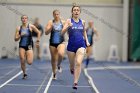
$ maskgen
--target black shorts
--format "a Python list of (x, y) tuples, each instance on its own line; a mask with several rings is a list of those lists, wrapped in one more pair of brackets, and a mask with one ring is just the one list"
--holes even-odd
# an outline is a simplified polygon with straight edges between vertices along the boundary
[(62, 43), (56, 44), (50, 43), (50, 46), (52, 46), (56, 48)]
[(19, 48), (23, 48), (25, 51), (32, 50), (33, 49), (33, 45), (30, 45), (26, 46), (19, 46)]

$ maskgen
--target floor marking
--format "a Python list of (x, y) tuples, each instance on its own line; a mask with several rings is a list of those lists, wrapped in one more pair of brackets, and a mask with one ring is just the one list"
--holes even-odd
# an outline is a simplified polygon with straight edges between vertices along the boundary
[[(111, 69), (125, 69), (123, 70), (128, 69), (140, 69), (140, 66), (107, 66)], [(90, 67), (86, 69), (88, 70), (105, 70), (105, 67), (94, 67), (90, 68)]]
[(36, 93), (39, 93), (43, 85), (47, 79), (50, 72), (51, 71), (49, 71), (41, 84), (37, 90)]
[(139, 69), (140, 71), (140, 66), (126, 66), (128, 67), (124, 66), (108, 66), (108, 68), (106, 69), (106, 67), (100, 67), (90, 68), (86, 69), (90, 71), (91, 70), (106, 70), (110, 69), (109, 70), (113, 69), (112, 70), (116, 71), (116, 73), (118, 73), (122, 76), (124, 77), (120, 77), (126, 79), (127, 81), (136, 85), (139, 87), (140, 87), (140, 83), (138, 82), (134, 79), (124, 73), (118, 70), (126, 70)]
[(52, 81), (53, 77), (53, 73), (52, 73), (48, 83), (45, 89), (44, 93), (47, 93)]
[(125, 78), (130, 82), (138, 86), (139, 87), (140, 87), (140, 83), (138, 82), (137, 81), (126, 74), (118, 70), (116, 70), (117, 72)]
[[(72, 85), (51, 85), (51, 87), (71, 87), (72, 89)], [(76, 86), (78, 87), (85, 88), (90, 87), (92, 86)]]
[(11, 70), (4, 75), (0, 77), (0, 79), (1, 79), (10, 74), (14, 71), (18, 69), (17, 68), (13, 68), (15, 69)]
[(97, 92), (95, 93), (100, 93), (96, 86), (95, 85), (93, 81), (93, 80), (89, 74), (88, 75), (87, 69), (84, 69), (84, 73), (85, 75), (88, 79), (89, 83), (92, 87), (93, 91)]
[[(6, 84), (9, 86), (15, 86), (28, 87), (39, 87), (41, 85), (35, 85), (23, 84)], [(47, 85), (43, 85), (41, 86), (45, 86)]]
[[(23, 84), (6, 84), (9, 86), (16, 86), (29, 87), (39, 87), (41, 85), (35, 85)], [(72, 87), (72, 85), (50, 85), (50, 87)], [(79, 86), (77, 87), (86, 88), (90, 88), (92, 86)], [(46, 87), (46, 85), (42, 85), (42, 87)]]
[(5, 67), (3, 66), (1, 67), (0, 68), (0, 69), (4, 69), (13, 68), (20, 68), (16, 66), (9, 66)]
[(22, 74), (22, 71), (21, 71), (14, 76), (8, 80), (4, 83), (0, 85), (0, 88), (4, 87), (6, 85), (10, 82), (21, 74)]

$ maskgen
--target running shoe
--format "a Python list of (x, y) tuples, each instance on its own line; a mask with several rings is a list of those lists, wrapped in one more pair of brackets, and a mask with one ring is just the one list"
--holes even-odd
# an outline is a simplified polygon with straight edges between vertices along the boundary
[(58, 79), (56, 78), (56, 74), (53, 74), (53, 80), (54, 80)]
[(75, 83), (74, 84), (72, 88), (77, 90), (77, 85), (79, 84)]
[(71, 74), (74, 75), (74, 69), (70, 69)]
[(60, 66), (58, 66), (58, 72), (61, 73), (62, 73), (62, 67)]
[(27, 74), (24, 74), (22, 79), (27, 79)]

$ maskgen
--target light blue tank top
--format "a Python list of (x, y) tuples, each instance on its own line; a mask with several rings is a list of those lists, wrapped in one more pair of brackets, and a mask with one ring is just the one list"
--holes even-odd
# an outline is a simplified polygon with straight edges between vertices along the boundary
[(62, 43), (64, 40), (64, 38), (61, 34), (61, 30), (62, 32), (63, 25), (61, 21), (59, 23), (55, 23), (53, 19), (53, 26), (50, 37), (50, 43), (57, 44)]
[(33, 44), (32, 35), (32, 34), (29, 28), (29, 24), (26, 29), (25, 27), (24, 30), (21, 25), (20, 29), (19, 34), (24, 33), (25, 33), (25, 35), (21, 37), (19, 44), (19, 46), (25, 46), (32, 45)]

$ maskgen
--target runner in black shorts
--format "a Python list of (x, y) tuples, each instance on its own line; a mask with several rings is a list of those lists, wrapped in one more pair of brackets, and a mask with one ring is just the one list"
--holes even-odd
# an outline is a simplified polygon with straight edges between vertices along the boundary
[(20, 40), (19, 45), (19, 53), (21, 65), (21, 68), (23, 72), (23, 79), (26, 79), (27, 78), (26, 69), (25, 58), (27, 58), (27, 62), (30, 66), (32, 64), (33, 60), (33, 49), (32, 51), (33, 45), (32, 34), (32, 30), (33, 30), (37, 33), (37, 37), (36, 46), (40, 45), (39, 44), (40, 37), (40, 33), (38, 29), (33, 25), (28, 23), (28, 17), (25, 15), (24, 15), (21, 17), (22, 25), (16, 28), (15, 37), (15, 41), (16, 41)]
[(61, 34), (62, 28), (63, 28), (64, 20), (61, 20), (60, 17), (60, 12), (59, 10), (55, 10), (54, 9), (53, 14), (54, 19), (49, 21), (45, 29), (47, 31), (45, 32), (47, 36), (50, 32), (51, 33), (50, 38), (50, 47), (49, 45), (51, 55), (51, 59), (53, 74), (53, 79), (56, 79), (56, 74), (57, 68), (59, 72), (62, 72), (62, 69), (60, 65), (63, 59), (65, 50), (64, 38)]

